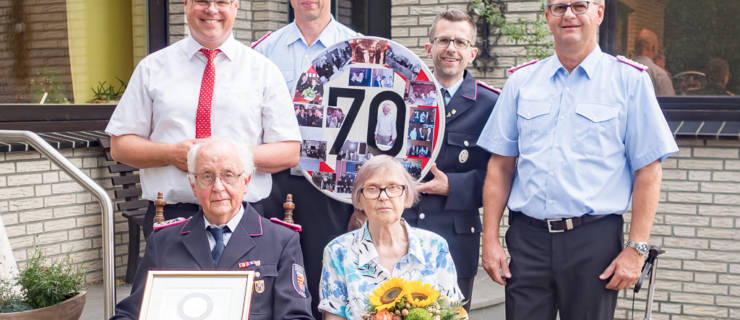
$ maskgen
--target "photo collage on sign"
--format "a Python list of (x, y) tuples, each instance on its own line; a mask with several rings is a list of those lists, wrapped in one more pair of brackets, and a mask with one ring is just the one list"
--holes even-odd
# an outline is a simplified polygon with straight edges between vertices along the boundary
[(320, 105), (322, 103), (323, 89), (323, 84), (316, 73), (302, 73), (296, 84), (293, 101), (297, 103), (307, 103)]
[(411, 175), (412, 176), (417, 179), (420, 178), (422, 169), (422, 161), (419, 159), (407, 159), (405, 160), (400, 160), (401, 163), (404, 167)]
[(323, 83), (330, 81), (332, 77), (341, 73), (344, 67), (350, 63), (352, 58), (352, 48), (349, 43), (346, 41), (336, 45), (330, 50), (313, 60), (312, 66)]
[(436, 101), (437, 93), (435, 84), (430, 81), (411, 81), (406, 87), (404, 99), (407, 104), (413, 105), (436, 106)]
[[(366, 160), (379, 151), (390, 150), (398, 139), (402, 139), (403, 147), (397, 156), (409, 173), (416, 178), (420, 178), (424, 165), (431, 157), (434, 149), (438, 93), (434, 82), (430, 81), (427, 74), (432, 75), (423, 66), (423, 62), (409, 50), (389, 40), (367, 37), (354, 39), (332, 46), (314, 60), (306, 72), (299, 76), (293, 95), (295, 112), (301, 131), (302, 137), (300, 167), (309, 173), (312, 183), (323, 191), (341, 196), (337, 199), (348, 199), (358, 170)], [(377, 123), (370, 129), (367, 124), (367, 106), (377, 95), (387, 91), (395, 92), (399, 96), (377, 101)], [(359, 91), (364, 91), (362, 107), (350, 128), (345, 128), (353, 97)], [(328, 152), (341, 130), (349, 130), (344, 142), (335, 155)], [(396, 120), (409, 117), (407, 130), (396, 130)], [(338, 101), (330, 105), (329, 94), (333, 89), (343, 89), (337, 93)], [(365, 129), (375, 140), (373, 145), (380, 150), (370, 148), (366, 140)], [(398, 115), (401, 99), (405, 105), (405, 111)]]
[(407, 154), (409, 156), (427, 158), (431, 157), (433, 147), (432, 143), (434, 134), (435, 124), (436, 109), (431, 107), (411, 107), (409, 123)]
[(364, 142), (346, 140), (336, 157), (337, 163), (335, 170), (336, 174), (336, 193), (350, 193), (352, 185), (356, 176), (356, 173), (362, 163), (369, 159), (372, 155), (367, 152), (367, 144)]

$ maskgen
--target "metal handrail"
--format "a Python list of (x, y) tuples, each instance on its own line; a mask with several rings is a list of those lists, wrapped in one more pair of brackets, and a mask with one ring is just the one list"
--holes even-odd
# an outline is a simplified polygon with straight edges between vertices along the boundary
[(9, 142), (20, 142), (29, 144), (37, 151), (46, 156), (60, 168), (67, 173), (96, 197), (102, 209), (102, 225), (103, 269), (104, 301), (104, 310), (105, 318), (107, 319), (113, 316), (115, 300), (114, 247), (113, 239), (114, 233), (114, 213), (112, 201), (105, 190), (79, 169), (60, 153), (35, 133), (30, 131), (8, 130), (0, 130), (0, 139)]

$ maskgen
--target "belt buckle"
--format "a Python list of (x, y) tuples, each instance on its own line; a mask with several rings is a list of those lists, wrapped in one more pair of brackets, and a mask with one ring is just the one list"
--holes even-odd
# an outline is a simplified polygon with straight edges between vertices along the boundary
[(564, 229), (558, 230), (554, 230), (551, 224), (551, 222), (559, 222), (564, 220), (561, 218), (554, 219), (552, 218), (550, 219), (546, 219), (546, 222), (549, 234), (550, 233), (561, 233), (565, 231)]

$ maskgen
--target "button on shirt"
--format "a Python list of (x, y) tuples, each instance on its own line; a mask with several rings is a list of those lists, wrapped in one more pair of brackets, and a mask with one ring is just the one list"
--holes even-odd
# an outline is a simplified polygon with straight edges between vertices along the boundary
[(478, 141), (478, 145), (493, 153), (505, 156), (519, 156), (508, 205), (509, 209), (523, 212), (538, 219), (621, 213), (627, 209), (630, 202), (635, 171), (657, 160), (663, 160), (678, 150), (655, 96), (648, 74), (601, 52), (598, 46), (569, 74), (555, 55), (515, 71), (508, 80)]
[(332, 17), (331, 21), (322, 31), (319, 36), (310, 47), (308, 45), (295, 21), (280, 29), (270, 34), (253, 45), (253, 48), (272, 60), (279, 68), (288, 86), (289, 90), (294, 90), (295, 83), (301, 73), (306, 71), (315, 57), (326, 48), (339, 42), (347, 40), (356, 36), (356, 32), (339, 23)]
[(322, 276), (319, 287), (320, 302), (318, 309), (352, 320), (360, 318), (369, 308), (368, 300), (373, 290), (392, 277), (398, 277), (409, 281), (418, 280), (431, 285), (441, 293), (454, 301), (461, 301), (463, 297), (457, 285), (457, 278), (454, 263), (450, 255), (447, 243), (444, 239), (435, 233), (409, 226), (403, 222), (408, 235), (408, 253), (399, 260), (392, 271), (386, 270), (381, 264), (366, 223), (359, 229), (347, 233), (332, 240), (324, 249)]
[[(208, 59), (199, 51), (202, 47), (190, 36), (144, 58), (135, 69), (124, 95), (116, 108), (106, 129), (109, 135), (134, 134), (155, 142), (174, 143), (195, 138), (195, 119), (202, 76)], [(290, 96), (278, 69), (271, 61), (237, 41), (232, 36), (218, 48), (223, 52), (215, 58), (215, 81), (211, 115), (212, 119), (212, 136), (230, 138), (246, 146), (283, 141), (300, 141), (301, 137), (296, 118), (283, 116), (294, 113)], [(163, 192), (166, 203), (197, 203), (184, 172), (170, 165), (166, 166), (140, 169), (143, 199), (155, 200), (158, 192)], [(257, 171), (253, 175), (244, 201), (255, 202), (268, 196), (271, 189), (272, 183), (270, 174)]]

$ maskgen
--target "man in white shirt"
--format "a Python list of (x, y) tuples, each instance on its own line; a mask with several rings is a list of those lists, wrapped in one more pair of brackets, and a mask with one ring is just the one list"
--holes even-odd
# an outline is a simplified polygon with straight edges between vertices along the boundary
[(383, 114), (378, 117), (375, 132), (375, 137), (376, 143), (381, 145), (392, 146), (395, 141), (397, 135), (396, 128), (396, 117), (390, 113), (390, 105), (387, 101), (382, 106)]
[(111, 138), (111, 152), (115, 160), (140, 168), (143, 197), (151, 202), (145, 223), (145, 234), (150, 234), (154, 207), (151, 203), (156, 198), (157, 192), (162, 192), (167, 203), (164, 213), (166, 219), (194, 214), (198, 209), (197, 201), (190, 189), (186, 176), (187, 165), (186, 154), (198, 137), (219, 136), (228, 137), (251, 149), (257, 169), (244, 200), (254, 203), (268, 196), (272, 185), (270, 174), (298, 164), (301, 137), (296, 118), (283, 116), (293, 112), (290, 96), (277, 67), (270, 61), (234, 39), (232, 32), (239, 1), (231, 0), (185, 0), (184, 5), (190, 33), (188, 37), (148, 56), (139, 63), (130, 80), (129, 84), (106, 129)]

